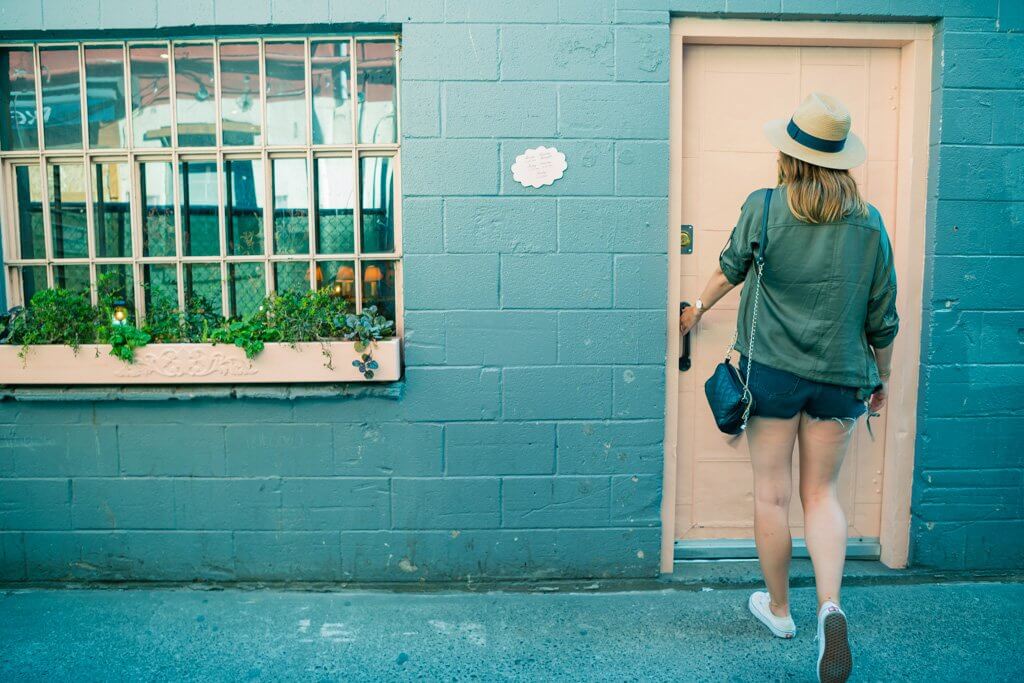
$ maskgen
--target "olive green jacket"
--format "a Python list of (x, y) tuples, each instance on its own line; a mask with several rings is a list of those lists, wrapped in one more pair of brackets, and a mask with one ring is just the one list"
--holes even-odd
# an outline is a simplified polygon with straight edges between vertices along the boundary
[[(753, 360), (810, 380), (859, 388), (858, 398), (867, 398), (881, 382), (871, 347), (883, 348), (893, 343), (899, 323), (896, 307), (896, 279), (891, 246), (879, 211), (871, 205), (866, 216), (850, 215), (835, 223), (813, 224), (796, 219), (788, 207), (785, 185), (778, 187), (772, 196), (769, 214), (766, 248)], [(765, 189), (754, 191), (745, 202), (738, 222), (720, 256), (720, 268), (732, 284), (744, 282), (754, 265), (754, 250), (760, 237)], [(754, 289), (752, 274), (750, 283), (742, 290), (738, 320), (738, 337), (735, 348), (745, 355), (748, 350)]]

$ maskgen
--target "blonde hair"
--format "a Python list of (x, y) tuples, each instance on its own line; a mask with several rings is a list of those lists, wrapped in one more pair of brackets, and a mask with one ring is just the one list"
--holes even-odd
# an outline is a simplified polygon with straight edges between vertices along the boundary
[(856, 182), (847, 170), (831, 169), (809, 163), (780, 152), (778, 159), (778, 182), (787, 187), (787, 199), (790, 210), (800, 220), (811, 223), (827, 223), (834, 222), (853, 214), (864, 216), (868, 213), (867, 204), (859, 192)]

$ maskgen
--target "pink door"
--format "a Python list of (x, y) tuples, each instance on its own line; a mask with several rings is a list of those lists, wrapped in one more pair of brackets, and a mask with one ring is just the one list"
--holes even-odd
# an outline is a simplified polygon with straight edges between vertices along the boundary
[[(682, 222), (694, 226), (693, 253), (681, 256), (681, 291), (683, 300), (692, 301), (708, 278), (738, 216), (740, 205), (751, 190), (776, 184), (776, 153), (760, 133), (763, 121), (788, 115), (809, 92), (820, 91), (839, 97), (853, 113), (854, 131), (867, 142), (869, 162), (852, 172), (869, 201), (879, 208), (887, 225), (893, 225), (895, 204), (900, 51), (894, 48), (839, 48), (691, 45), (683, 48)], [(680, 374), (677, 484), (676, 491), (676, 539), (705, 545), (710, 540), (752, 538), (752, 476), (745, 438), (732, 440), (717, 432), (703, 393), (703, 383), (724, 354), (734, 330), (739, 287), (704, 317), (692, 340), (692, 369)], [(884, 416), (871, 422), (878, 440), (872, 442), (861, 419), (840, 479), (841, 497), (849, 519), (851, 537), (873, 540), (879, 536), (884, 446)], [(791, 510), (795, 536), (802, 536), (802, 513), (796, 496)]]

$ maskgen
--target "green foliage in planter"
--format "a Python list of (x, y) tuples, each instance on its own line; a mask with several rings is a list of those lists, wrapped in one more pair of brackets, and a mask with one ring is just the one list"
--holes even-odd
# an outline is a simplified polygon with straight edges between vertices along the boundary
[(243, 349), (249, 359), (254, 358), (271, 342), (291, 343), (340, 340), (353, 341), (360, 358), (352, 363), (369, 380), (378, 366), (371, 356), (374, 342), (394, 337), (395, 323), (380, 314), (374, 305), (357, 314), (351, 310), (351, 304), (342, 298), (332, 296), (330, 288), (303, 293), (292, 292), (266, 297), (253, 314), (244, 318), (224, 319), (204, 298), (191, 298), (184, 311), (178, 309), (173, 300), (154, 291), (143, 326), (137, 326), (131, 315), (121, 324), (113, 323), (113, 314), (124, 286), (111, 275), (101, 275), (97, 283), (97, 305), (93, 306), (85, 294), (57, 288), (36, 292), (26, 309), (15, 309), (0, 319), (0, 343), (20, 344), (24, 347), (36, 344), (66, 344), (76, 348), (85, 343), (106, 343), (112, 346), (110, 354), (128, 363), (133, 362), (135, 350), (149, 343), (228, 343)]

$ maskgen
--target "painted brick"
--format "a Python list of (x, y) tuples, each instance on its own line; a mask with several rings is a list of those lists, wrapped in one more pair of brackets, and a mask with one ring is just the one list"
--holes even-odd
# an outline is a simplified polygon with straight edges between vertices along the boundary
[(622, 81), (650, 81), (663, 82), (668, 80), (669, 66), (669, 45), (668, 36), (662, 27), (621, 27), (616, 29), (615, 79)]
[(157, 25), (161, 27), (173, 27), (199, 25), (207, 25), (215, 23), (215, 0), (179, 0), (173, 3), (157, 2)]
[(105, 532), (45, 532), (25, 532), (24, 539), (25, 559), (28, 577), (40, 580), (128, 580), (134, 577), (136, 569), (142, 561), (129, 556), (126, 533)]
[(532, 81), (555, 80), (576, 80), (595, 81), (612, 79), (615, 71), (615, 46), (614, 35), (610, 28), (585, 26), (530, 25), (530, 26), (504, 26), (501, 33), (501, 79), (506, 80), (525, 80)]
[(443, 224), (443, 199), (430, 197), (415, 197), (405, 199), (403, 203), (402, 235), (403, 249), (406, 254), (417, 253), (442, 253), (444, 249)]
[(437, 81), (420, 81), (411, 80), (403, 82), (400, 90), (401, 98), (401, 124), (403, 137), (438, 137), (441, 133), (441, 84)]
[(403, 352), (403, 361), (408, 366), (424, 366), (444, 364), (446, 352), (445, 343), (445, 314), (440, 312), (406, 312), (405, 317), (405, 334)]
[(558, 17), (561, 22), (565, 23), (608, 24), (613, 22), (615, 17), (615, 0), (558, 0)]
[(920, 409), (930, 417), (1009, 416), (1017, 414), (1024, 403), (1024, 365), (998, 366), (973, 365), (969, 366), (925, 366), (920, 381), (930, 388), (921, 403)]
[(1024, 3), (1017, 2), (1016, 0), (999, 0), (999, 6), (998, 25), (1001, 30), (1008, 31), (1024, 31)]
[(940, 309), (931, 312), (932, 340), (928, 350), (928, 362), (938, 364), (1024, 363), (1024, 311), (959, 311), (955, 309)]
[(525, 84), (504, 81), (496, 83), (484, 82), (455, 82), (445, 85), (445, 136), (450, 137), (525, 137), (554, 135), (557, 126), (555, 85), (533, 83)]
[(1024, 450), (1020, 447), (1021, 437), (1024, 433), (1024, 416), (1006, 416), (1002, 417), (977, 417), (929, 418), (918, 423), (918, 446), (915, 459), (919, 467), (944, 468), (962, 467), (966, 465), (964, 453), (984, 453), (982, 464), (987, 467), (1024, 468)]
[(26, 578), (23, 534), (19, 532), (0, 532), (0, 577), (10, 581), (20, 581)]
[(515, 3), (482, 3), (475, 0), (447, 0), (445, 4), (445, 21), (450, 22), (489, 22), (512, 23), (520, 22), (537, 23), (555, 23), (558, 19), (558, 5), (548, 0), (521, 0)]
[(498, 256), (481, 254), (463, 255), (454, 254), (432, 255), (407, 255), (404, 262), (404, 279), (405, 307), (410, 310), (424, 309), (435, 310), (493, 309), (498, 307), (499, 289), (498, 285), (499, 269)]
[(99, 401), (93, 404), (93, 422), (102, 425), (116, 425), (119, 430), (147, 424), (170, 424), (183, 426), (207, 422), (216, 414), (216, 423), (222, 424), (239, 423), (274, 423), (289, 422), (293, 420), (292, 402), (275, 399), (251, 399), (243, 400), (205, 398), (185, 401), (173, 400), (155, 400)]
[(929, 246), (936, 254), (951, 255), (1005, 255), (1024, 254), (1024, 231), (1010, 227), (1024, 224), (1024, 202), (1003, 202), (968, 200), (939, 200), (936, 207), (935, 221), (933, 226), (934, 240)]
[(611, 477), (611, 520), (613, 524), (628, 526), (656, 526), (660, 523), (661, 489), (662, 477), (653, 475), (619, 475)]
[(100, 25), (105, 27), (134, 28), (154, 28), (157, 24), (157, 0), (100, 0)]
[(59, 529), (68, 529), (71, 525), (70, 482), (65, 479), (24, 479), (6, 480), (0, 479), (0, 530)]
[(441, 420), (489, 420), (497, 418), (500, 408), (500, 372), (496, 369), (466, 368), (408, 368), (406, 372), (407, 385), (406, 414), (409, 419), (426, 421)]
[(748, 13), (777, 13), (781, 11), (782, 0), (728, 0), (727, 6), (729, 12)]
[(21, 2), (13, 3), (5, 2), (0, 5), (0, 24), (10, 30), (32, 30), (37, 29), (43, 25), (43, 2)]
[[(1005, 201), (1024, 201), (1024, 174), (1019, 172), (1024, 166), (1024, 147), (959, 146), (947, 147), (942, 150), (942, 172), (938, 179), (940, 196), (949, 199), (987, 199)], [(1024, 72), (1020, 78), (1024, 82)]]
[(667, 168), (669, 151), (666, 142), (647, 142), (627, 141), (615, 143), (615, 175), (616, 179), (615, 194), (622, 196), (645, 196), (664, 197), (668, 195), (668, 183)]
[(291, 478), (282, 480), (281, 487), (282, 511), (282, 528), (289, 530), (327, 530), (388, 528), (390, 524), (390, 485), (388, 480), (383, 478)]
[(307, 24), (327, 22), (330, 17), (329, 0), (308, 0), (298, 3), (293, 0), (271, 0), (271, 10), (274, 23), (282, 24)]
[(570, 137), (629, 138), (666, 139), (668, 130), (667, 107), (668, 89), (666, 84), (593, 83), (589, 84), (564, 84), (559, 86), (559, 135)]
[(498, 76), (498, 36), (496, 27), (477, 25), (427, 25), (411, 24), (403, 27), (402, 79), (407, 80), (496, 80)]
[(560, 254), (538, 255), (513, 255), (503, 256), (501, 262), (501, 304), (503, 308), (610, 308), (612, 295), (611, 278), (611, 258), (603, 254)]
[(915, 511), (920, 517), (933, 521), (945, 521), (987, 519), (1020, 519), (1024, 514), (1024, 488), (1020, 469), (999, 469), (995, 470), (925, 470), (918, 475), (922, 483), (920, 492), (915, 498)]
[(82, 26), (100, 26), (100, 0), (82, 0), (75, 3), (73, 9), (63, 0), (41, 0), (43, 27), (47, 30), (76, 29)]
[(633, 24), (667, 25), (670, 20), (670, 16), (668, 12), (653, 10), (617, 10), (615, 14), (615, 23), (624, 25)]
[(664, 427), (662, 421), (658, 420), (619, 422), (594, 422), (559, 424), (557, 430), (557, 470), (559, 474), (612, 474), (617, 473), (660, 474), (662, 470)]
[(665, 313), (661, 311), (563, 311), (558, 313), (558, 361), (562, 364), (578, 364), (645, 363), (664, 362), (663, 344), (647, 335), (648, 331), (658, 330), (664, 326)]
[(663, 255), (643, 255), (622, 254), (614, 256), (614, 284), (613, 291), (615, 308), (630, 308), (663, 309), (666, 304), (667, 258)]
[(524, 140), (506, 141), (501, 144), (501, 194), (566, 196), (570, 195), (593, 196), (614, 194), (615, 180), (614, 155), (614, 144), (608, 141), (572, 140), (558, 139), (554, 146), (566, 155), (567, 167), (563, 176), (553, 184), (539, 188), (525, 187), (513, 178), (511, 168), (517, 157), (529, 149), (539, 146), (552, 146), (552, 140)]
[(932, 300), (936, 306), (946, 306), (948, 302), (961, 309), (987, 308), (992, 309), (1024, 309), (1024, 288), (1020, 287), (1018, 277), (1024, 270), (1024, 255), (999, 257), (974, 257), (936, 256), (933, 263)]
[(339, 534), (335, 533), (290, 531), (286, 532), (250, 532), (240, 531), (233, 534), (233, 541), (235, 564), (235, 577), (239, 580), (266, 580), (289, 581), (316, 580), (339, 580), (344, 578)]
[(212, 479), (188, 478), (173, 480), (174, 510), (176, 525), (179, 529), (275, 530), (280, 527), (281, 483), (279, 479)]
[(658, 349), (660, 365), (617, 368), (613, 371), (613, 418), (659, 418), (665, 414), (665, 399), (664, 346), (651, 339), (651, 347)]
[(117, 439), (116, 430), (110, 426), (96, 427), (85, 425), (66, 425), (59, 428), (30, 424), (19, 426), (0, 426), (0, 477), (47, 477), (113, 475), (117, 474)]
[(442, 429), (441, 425), (394, 422), (376, 423), (348, 423), (334, 425), (334, 440), (335, 448), (333, 474), (346, 476), (429, 476), (442, 474)]
[(555, 425), (538, 423), (455, 423), (446, 426), (445, 456), (447, 475), (500, 475), (553, 474), (555, 454)]
[(447, 341), (446, 362), (450, 365), (482, 365), (489, 366), (554, 364), (557, 358), (558, 315), (552, 312), (502, 311), (453, 311), (446, 314), (446, 337)]
[(912, 561), (918, 566), (960, 569), (964, 568), (981, 569), (993, 569), (1019, 566), (1024, 559), (1024, 520), (977, 520), (968, 525), (961, 522), (927, 522), (917, 519), (912, 519), (911, 535), (914, 539)]
[(432, 478), (410, 479), (396, 478), (392, 480), (393, 527), (400, 529), (451, 529), (498, 528), (501, 518), (499, 480), (492, 477), (482, 478)]
[(544, 368), (505, 368), (502, 373), (502, 414), (507, 419), (527, 420), (538, 419), (588, 419), (609, 417), (611, 411), (610, 390), (610, 369), (601, 367), (563, 367)]
[(502, 484), (502, 507), (503, 523), (505, 527), (598, 527), (609, 525), (609, 480), (604, 477), (577, 477), (559, 476), (555, 477), (505, 477)]
[(1024, 60), (1019, 59), (1024, 47), (1024, 35), (1016, 34), (965, 32), (945, 32), (943, 38), (944, 71), (942, 77), (942, 85), (948, 88), (962, 87), (1019, 88), (1024, 79)]
[(424, 195), (442, 196), (461, 195), (484, 195), (497, 193), (498, 185), (498, 171), (496, 167), (498, 156), (498, 143), (492, 140), (450, 139), (425, 139), (407, 139), (403, 145), (403, 191), (407, 196)]
[(598, 199), (566, 198), (559, 201), (558, 225), (559, 251), (580, 252), (647, 253), (664, 253), (667, 227), (667, 202), (663, 199)]
[(329, 472), (332, 466), (332, 430), (329, 424), (290, 424), (286, 425), (231, 425), (225, 429), (226, 455), (226, 473), (231, 476), (308, 476)]
[(72, 481), (72, 522), (75, 529), (175, 529), (175, 502), (172, 488), (173, 480), (145, 478), (100, 479), (85, 478)]
[(388, 20), (395, 22), (443, 22), (445, 0), (388, 0)]
[[(837, 0), (782, 0), (782, 12), (787, 13), (818, 16), (836, 11)], [(858, 0), (857, 4), (850, 10), (857, 14), (863, 13), (868, 16), (873, 16), (877, 14), (888, 15), (891, 0)]]
[(444, 237), (446, 252), (451, 253), (550, 252), (556, 250), (557, 238), (557, 216), (555, 199), (501, 197), (487, 198), (459, 198), (446, 199), (444, 209)]
[(193, 425), (186, 428), (179, 425), (139, 425), (118, 430), (118, 446), (120, 453), (120, 474), (134, 476), (217, 476), (225, 474), (224, 427), (217, 425)]
[(271, 0), (215, 0), (215, 22), (219, 25), (265, 25), (271, 23), (272, 12), (271, 7)]
[(362, 0), (356, 4), (349, 0), (329, 0), (329, 9), (332, 22), (382, 22), (387, 20), (387, 0)]
[(147, 580), (186, 581), (202, 580), (211, 581), (228, 581), (236, 579), (234, 568), (234, 552), (231, 532), (147, 531), (131, 531), (120, 535), (124, 539), (126, 556), (132, 559), (131, 578)]

